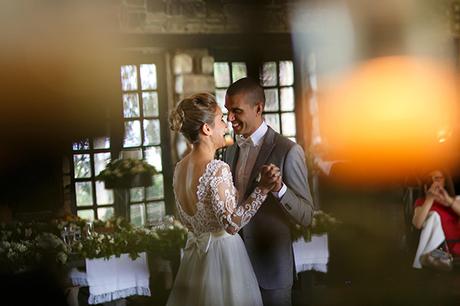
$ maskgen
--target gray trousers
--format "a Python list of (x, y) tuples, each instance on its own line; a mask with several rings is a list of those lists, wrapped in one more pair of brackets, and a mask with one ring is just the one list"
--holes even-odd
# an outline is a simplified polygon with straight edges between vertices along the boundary
[(272, 290), (268, 290), (261, 288), (260, 287), (263, 303), (264, 306), (292, 306), (291, 295), (291, 287), (288, 287), (288, 288)]

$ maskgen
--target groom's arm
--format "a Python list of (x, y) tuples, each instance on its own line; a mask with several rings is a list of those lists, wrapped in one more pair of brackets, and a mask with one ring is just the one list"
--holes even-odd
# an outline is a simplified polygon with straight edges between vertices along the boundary
[(278, 200), (286, 213), (291, 216), (294, 221), (300, 225), (307, 226), (311, 224), (314, 206), (308, 182), (308, 171), (305, 162), (305, 157), (303, 149), (299, 145), (295, 144), (287, 153), (283, 169), (283, 174), (282, 179), (283, 183), (286, 187), (286, 191)]

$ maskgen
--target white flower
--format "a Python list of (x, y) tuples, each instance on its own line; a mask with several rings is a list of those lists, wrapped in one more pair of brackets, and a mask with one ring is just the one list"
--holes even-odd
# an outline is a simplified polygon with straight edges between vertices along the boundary
[(150, 234), (150, 235), (152, 238), (157, 240), (161, 238), (160, 237), (158, 234), (159, 233), (153, 232), (151, 233)]
[(176, 228), (180, 230), (186, 229), (185, 228), (182, 223), (177, 220), (174, 220), (174, 223), (173, 223)]
[(26, 250), (27, 252), (27, 248), (24, 244), (18, 243), (17, 246), (17, 250), (21, 253), (25, 252)]

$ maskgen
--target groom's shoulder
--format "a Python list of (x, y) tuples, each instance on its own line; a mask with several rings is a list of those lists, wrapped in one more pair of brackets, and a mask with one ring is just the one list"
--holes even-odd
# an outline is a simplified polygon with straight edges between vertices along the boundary
[(282, 149), (288, 151), (295, 146), (299, 146), (298, 144), (286, 137), (282, 135), (277, 132), (275, 132), (275, 134), (274, 141), (277, 149)]

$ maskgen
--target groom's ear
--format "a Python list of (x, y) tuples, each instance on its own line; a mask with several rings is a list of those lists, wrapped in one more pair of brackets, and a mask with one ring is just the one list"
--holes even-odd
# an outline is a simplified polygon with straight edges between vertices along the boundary
[(256, 113), (259, 115), (261, 115), (263, 111), (263, 103), (259, 102), (256, 105)]

